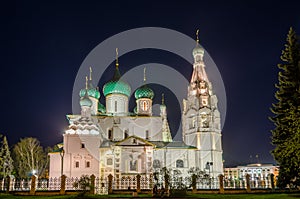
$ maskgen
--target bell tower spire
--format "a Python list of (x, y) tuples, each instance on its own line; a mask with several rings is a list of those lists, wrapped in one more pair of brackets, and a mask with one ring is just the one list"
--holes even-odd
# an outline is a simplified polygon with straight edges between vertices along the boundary
[(85, 87), (87, 93), (88, 87), (88, 77), (86, 75), (85, 81), (86, 79), (85, 83)]
[(89, 67), (90, 72), (89, 76), (89, 80), (92, 81), (92, 67)]
[(199, 41), (199, 28), (196, 32), (196, 47), (194, 48), (192, 53), (194, 58), (193, 71), (189, 87), (188, 88), (188, 95), (191, 96), (195, 96), (199, 97), (199, 96), (204, 94), (207, 93), (207, 88), (208, 78), (205, 69), (205, 65), (203, 59), (204, 53), (204, 49), (200, 46)]
[(119, 66), (118, 57), (118, 48), (116, 48), (116, 68), (120, 67)]
[[(192, 52), (194, 58), (193, 69), (191, 80), (188, 86), (188, 90), (187, 99), (183, 99), (182, 126), (182, 134), (185, 144), (193, 146), (197, 148), (199, 153), (196, 158), (200, 169), (205, 169), (208, 162), (211, 166), (210, 170), (212, 177), (216, 177), (223, 172), (221, 137), (221, 131), (220, 114), (217, 105), (218, 102), (217, 97), (213, 92), (212, 85), (207, 76), (205, 69), (205, 65), (203, 57), (204, 55), (204, 50), (199, 43), (199, 29), (196, 32), (196, 46)], [(204, 158), (202, 154), (207, 154)]]
[(167, 117), (167, 113), (166, 106), (164, 101), (165, 101), (164, 97), (164, 93), (162, 93), (162, 102), (160, 106), (160, 115), (162, 119), (162, 136), (163, 140), (161, 141), (166, 142), (172, 142), (172, 138)]

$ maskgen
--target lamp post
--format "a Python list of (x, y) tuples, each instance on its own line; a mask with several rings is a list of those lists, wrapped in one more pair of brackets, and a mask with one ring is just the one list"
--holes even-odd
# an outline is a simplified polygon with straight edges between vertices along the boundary
[(63, 148), (62, 149), (60, 152), (61, 160), (61, 177), (63, 174), (63, 166), (64, 156), (65, 152)]
[(206, 165), (206, 169), (210, 170), (209, 171), (209, 180), (210, 190), (211, 188), (211, 183), (212, 185), (211, 178), (211, 173), (210, 175), (211, 170), (211, 166), (213, 166), (213, 162), (207, 162)]

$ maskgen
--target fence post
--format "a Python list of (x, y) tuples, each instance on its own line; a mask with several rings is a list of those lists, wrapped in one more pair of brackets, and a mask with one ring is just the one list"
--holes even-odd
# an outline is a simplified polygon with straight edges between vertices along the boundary
[(9, 192), (11, 188), (10, 184), (11, 186), (11, 182), (12, 178), (11, 180), (10, 176), (7, 176), (7, 177), (3, 179), (3, 181), (4, 185), (6, 180), (6, 185), (5, 190), (6, 188), (6, 193), (10, 193)]
[(167, 195), (168, 197), (169, 195), (169, 190), (170, 192), (169, 187), (169, 182), (170, 176), (167, 174), (166, 173), (164, 177), (165, 185), (165, 192)]
[(274, 175), (273, 172), (270, 176), (270, 180), (272, 191), (276, 190), (275, 189)]
[[(152, 189), (153, 187), (153, 174), (152, 173), (150, 174), (148, 180), (149, 178), (149, 188)], [(146, 177), (146, 176), (145, 175), (145, 177)]]
[(137, 181), (137, 190), (136, 188), (137, 193), (140, 193), (141, 191), (140, 181), (141, 179), (141, 175), (138, 174), (136, 177)]
[(246, 192), (249, 193), (251, 192), (250, 181), (250, 175), (248, 174), (246, 174)]
[(30, 195), (35, 195), (36, 189), (36, 176), (34, 175), (32, 175), (31, 180), (31, 181)]
[(196, 185), (197, 183), (197, 177), (194, 173), (192, 176), (192, 193), (196, 193), (197, 191)]
[(95, 194), (95, 175), (93, 174), (90, 176), (91, 180), (90, 194)]
[(224, 184), (223, 179), (224, 181), (224, 177), (221, 173), (221, 175), (219, 175), (219, 190), (220, 194), (224, 194)]
[(63, 195), (65, 194), (66, 188), (66, 177), (67, 176), (63, 175), (62, 174), (61, 179), (60, 194)]
[(112, 194), (113, 190), (112, 187), (112, 183), (113, 177), (110, 173), (108, 176), (108, 193), (111, 194)]

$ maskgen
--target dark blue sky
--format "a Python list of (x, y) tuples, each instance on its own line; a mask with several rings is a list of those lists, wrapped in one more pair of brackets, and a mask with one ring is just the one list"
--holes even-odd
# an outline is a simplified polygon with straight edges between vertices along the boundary
[[(78, 70), (83, 60), (91, 50), (104, 40), (113, 35), (129, 29), (141, 27), (153, 26), (173, 29), (193, 37), (197, 28), (201, 30), (201, 43), (216, 63), (223, 78), (227, 96), (227, 115), (223, 132), (223, 144), (225, 164), (232, 165), (248, 163), (251, 156), (258, 154), (261, 162), (274, 162), (269, 152), (273, 148), (270, 144), (270, 131), (273, 127), (268, 118), (271, 114), (269, 108), (275, 100), (273, 96), (275, 91), (274, 85), (277, 81), (277, 66), (289, 27), (293, 26), (300, 34), (300, 16), (299, 11), (300, 3), (296, 1), (287, 1), (279, 3), (258, 1), (235, 2), (227, 1), (212, 2), (204, 1), (184, 1), (180, 3), (173, 1), (156, 2), (152, 1), (112, 1), (106, 2), (98, 1), (58, 2), (50, 1), (46, 2), (40, 1), (34, 2), (16, 1), (9, 4), (2, 4), (1, 17), (1, 54), (0, 81), (2, 90), (1, 99), (2, 109), (1, 114), (0, 133), (6, 135), (10, 144), (14, 144), (22, 137), (32, 136), (38, 138), (43, 146), (52, 146), (61, 140), (61, 133), (67, 127), (66, 114), (72, 112), (72, 88)], [(149, 62), (157, 62), (171, 66), (182, 73), (188, 78), (191, 74), (192, 66), (188, 72), (182, 66), (190, 66), (185, 61), (167, 53), (153, 50), (144, 50), (131, 53), (120, 58), (124, 67), (123, 72), (137, 65)], [(179, 108), (169, 112), (169, 120), (173, 132), (178, 127), (177, 122), (180, 116)], [(158, 94), (164, 90), (168, 99), (172, 99), (172, 93), (154, 85)], [(167, 104), (171, 105), (175, 102), (168, 100)], [(112, 70), (112, 65), (106, 74)], [(100, 86), (105, 82), (100, 82)], [(160, 100), (159, 96), (156, 101)]]

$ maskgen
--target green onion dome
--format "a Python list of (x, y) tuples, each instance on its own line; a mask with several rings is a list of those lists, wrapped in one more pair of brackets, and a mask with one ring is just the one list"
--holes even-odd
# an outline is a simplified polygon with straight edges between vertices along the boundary
[[(88, 92), (88, 96), (91, 97), (98, 99), (100, 98), (100, 93), (98, 89), (97, 91), (96, 87), (95, 89), (91, 83), (90, 82), (87, 92)], [(79, 94), (81, 98), (82, 97), (85, 95), (86, 91), (86, 89), (81, 89)]]
[(122, 94), (127, 96), (128, 97), (129, 97), (131, 93), (131, 89), (129, 85), (129, 84), (124, 81), (120, 80), (121, 77), (118, 66), (116, 69), (113, 78), (103, 86), (103, 92), (105, 97), (110, 94)]
[(106, 111), (106, 107), (102, 104), (101, 104), (99, 100), (98, 105), (98, 112), (103, 113), (107, 112)]
[(154, 97), (154, 93), (152, 89), (150, 88), (149, 88), (146, 84), (138, 88), (135, 92), (135, 98), (138, 99), (143, 98), (147, 98), (152, 100)]
[(85, 94), (80, 100), (80, 106), (86, 106), (91, 107), (93, 103), (92, 102), (89, 98), (89, 97), (86, 91)]

